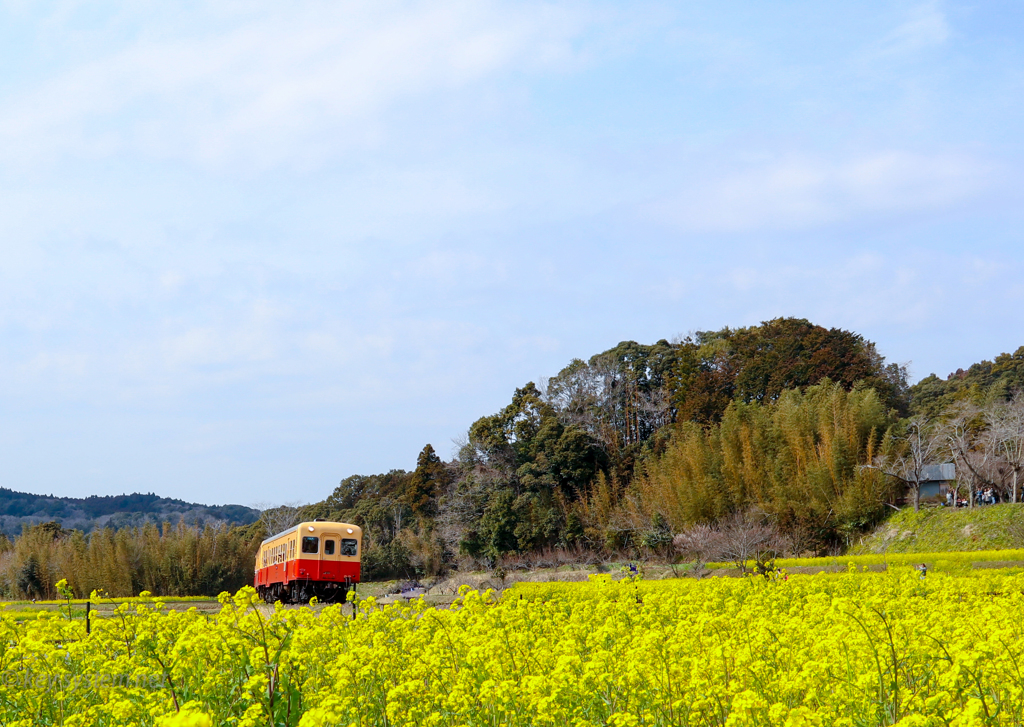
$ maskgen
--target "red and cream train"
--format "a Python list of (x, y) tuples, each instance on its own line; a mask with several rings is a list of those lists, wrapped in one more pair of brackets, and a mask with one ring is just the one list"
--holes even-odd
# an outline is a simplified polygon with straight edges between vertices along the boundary
[(348, 592), (359, 582), (362, 532), (357, 525), (317, 520), (303, 523), (263, 540), (256, 558), (254, 586), (261, 597), (269, 603), (278, 602), (305, 603), (315, 596), (320, 602), (344, 602)]

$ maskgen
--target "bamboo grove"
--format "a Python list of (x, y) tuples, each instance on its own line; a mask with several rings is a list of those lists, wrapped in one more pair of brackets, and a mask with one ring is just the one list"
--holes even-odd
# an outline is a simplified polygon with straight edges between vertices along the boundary
[(46, 523), (29, 528), (12, 544), (4, 539), (5, 549), (0, 555), (0, 592), (7, 598), (54, 599), (57, 595), (55, 584), (63, 578), (77, 597), (86, 597), (95, 589), (115, 597), (132, 596), (144, 591), (159, 595), (214, 595), (226, 590), (234, 591), (251, 582), (254, 552), (263, 535), (258, 525), (241, 528), (218, 526), (200, 527), (179, 522), (175, 525), (147, 525), (141, 528), (100, 529), (86, 535), (79, 531), (64, 531), (55, 523)]

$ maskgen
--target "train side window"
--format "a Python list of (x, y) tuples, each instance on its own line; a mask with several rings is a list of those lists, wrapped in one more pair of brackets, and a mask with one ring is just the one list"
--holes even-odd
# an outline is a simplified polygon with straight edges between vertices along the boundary
[(357, 556), (357, 550), (358, 542), (356, 539), (344, 538), (341, 541), (341, 545), (340, 554), (344, 556)]
[(324, 555), (333, 555), (335, 550), (335, 541), (332, 539), (326, 539), (324, 542)]
[(305, 553), (314, 554), (319, 552), (319, 538), (307, 536), (302, 538), (302, 552)]

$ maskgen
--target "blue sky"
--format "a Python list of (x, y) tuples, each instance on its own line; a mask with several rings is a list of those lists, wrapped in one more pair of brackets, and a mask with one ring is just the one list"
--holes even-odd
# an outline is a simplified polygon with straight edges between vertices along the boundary
[(0, 2), (0, 463), (6, 488), (74, 496), (142, 491), (210, 503), (269, 503), (320, 500), (346, 475), (410, 467), (427, 441), (447, 458), (472, 421), (507, 404), (515, 388), (628, 339), (644, 342), (791, 315), (864, 333), (890, 361), (909, 364), (914, 381), (1024, 346), (1024, 184), (1024, 6), (1017, 2), (725, 3), (269, 2), (210, 3)]

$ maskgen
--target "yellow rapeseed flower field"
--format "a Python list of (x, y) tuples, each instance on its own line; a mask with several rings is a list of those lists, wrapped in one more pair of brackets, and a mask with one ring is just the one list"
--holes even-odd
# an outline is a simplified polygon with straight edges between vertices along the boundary
[(467, 590), (450, 609), (435, 609), (422, 602), (381, 607), (366, 598), (355, 620), (340, 607), (262, 610), (251, 588), (223, 597), (220, 614), (168, 611), (158, 602), (121, 603), (111, 616), (94, 620), (88, 636), (82, 622), (48, 615), (21, 621), (0, 615), (0, 722), (4, 725), (144, 725), (206, 727), (217, 725), (453, 725), (602, 725), (845, 726), (1024, 725), (1024, 573), (1001, 570), (921, 575), (909, 567), (876, 574), (852, 568), (844, 574), (622, 582), (599, 577), (585, 583), (518, 584), (500, 596)]

